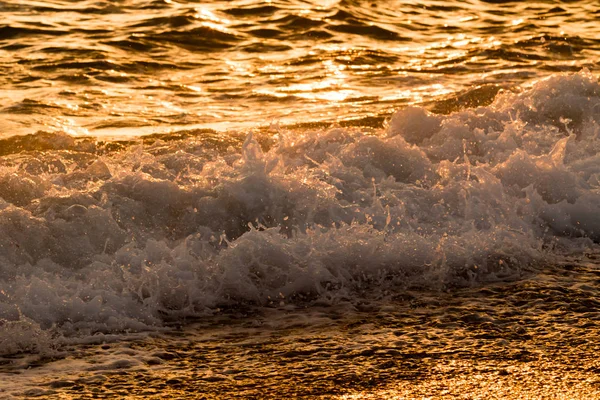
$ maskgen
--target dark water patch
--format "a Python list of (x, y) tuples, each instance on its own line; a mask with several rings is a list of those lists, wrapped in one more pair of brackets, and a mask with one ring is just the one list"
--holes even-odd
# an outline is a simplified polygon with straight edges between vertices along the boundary
[(195, 66), (188, 66), (182, 63), (178, 65), (173, 63), (168, 62), (148, 61), (136, 61), (129, 63), (123, 65), (123, 69), (131, 72), (146, 73), (150, 73), (167, 69), (170, 70), (181, 70), (190, 69)]
[(405, 23), (400, 23), (394, 24), (399, 28), (400, 28), (404, 30), (405, 35), (410, 35), (414, 32), (422, 32), (426, 31), (430, 33), (433, 28), (430, 24), (424, 22), (418, 21), (413, 21), (409, 24)]
[(66, 74), (60, 75), (54, 79), (58, 80), (56, 81), (61, 81), (65, 82), (82, 84), (87, 83), (92, 79), (93, 79), (91, 75), (85, 74), (78, 73), (74, 74)]
[(207, 51), (231, 48), (241, 40), (237, 35), (231, 34), (207, 27), (200, 27), (184, 31), (167, 31), (156, 34), (147, 35), (147, 39), (161, 43), (166, 42), (185, 48), (198, 51)]
[(359, 118), (349, 118), (340, 120), (335, 123), (343, 127), (361, 127), (361, 126), (374, 128), (378, 128), (382, 127), (387, 118), (391, 115), (387, 113), (383, 113), (380, 115), (372, 115), (366, 116)]
[(292, 49), (292, 47), (288, 45), (284, 45), (276, 43), (268, 43), (262, 42), (260, 43), (254, 43), (241, 47), (240, 49), (246, 52), (251, 53), (274, 52), (280, 52), (287, 51)]
[(246, 32), (253, 36), (260, 38), (275, 38), (282, 35), (283, 33), (282, 31), (275, 29), (268, 29), (265, 28), (261, 29), (253, 29)]
[(569, 12), (565, 9), (559, 6), (555, 6), (557, 7), (554, 7), (549, 10), (542, 10), (544, 11), (540, 14), (560, 14), (567, 13)]
[[(224, 85), (223, 85), (219, 87), (210, 88), (206, 89), (212, 93), (245, 93), (246, 91), (240, 88), (234, 87), (229, 87)], [(225, 80), (220, 80), (223, 81), (227, 81)]]
[(141, 52), (148, 52), (157, 49), (157, 44), (146, 43), (142, 38), (131, 36), (130, 39), (121, 40), (107, 41), (101, 43), (117, 47), (121, 49), (128, 50), (133, 50)]
[(94, 40), (97, 39), (104, 39), (107, 37), (111, 37), (114, 33), (114, 29), (104, 29), (100, 28), (96, 29), (90, 29), (88, 28), (84, 29), (80, 29), (74, 28), (70, 30), (73, 33), (77, 33), (85, 35), (90, 39)]
[(501, 12), (496, 12), (493, 10), (489, 10), (485, 12), (494, 15), (492, 16), (487, 16), (481, 19), (482, 24), (480, 26), (476, 26), (475, 29), (484, 29), (489, 28), (494, 29), (498, 27), (498, 26), (502, 26), (506, 29), (506, 21), (502, 18), (495, 18), (496, 15), (504, 16), (505, 14)]
[(537, 36), (517, 41), (513, 44), (516, 47), (538, 47), (542, 45), (548, 41), (552, 41), (556, 39), (549, 35), (539, 35), (541, 36)]
[(530, 23), (529, 24), (525, 24), (517, 25), (519, 26), (512, 30), (516, 33), (530, 32), (534, 32), (538, 30), (540, 28), (534, 24)]
[(44, 78), (40, 76), (28, 75), (26, 76), (21, 76), (13, 78), (12, 82), (13, 81), (16, 84), (22, 84), (36, 81)]
[(480, 0), (485, 3), (492, 4), (506, 5), (514, 3), (519, 3), (519, 1), (515, 0)]
[(0, 1), (0, 10), (3, 10), (4, 12), (13, 11), (17, 11), (21, 10), (22, 6), (13, 2)]
[(144, 10), (154, 10), (171, 9), (172, 7), (172, 3), (171, 1), (163, 0), (153, 0), (149, 2), (145, 2), (141, 5), (140, 5), (139, 9)]
[(359, 17), (353, 14), (348, 11), (340, 9), (336, 11), (333, 15), (329, 16), (328, 19), (333, 20), (354, 23), (359, 20)]
[(52, 13), (69, 12), (73, 12), (73, 10), (68, 8), (55, 7), (38, 5), (39, 6), (27, 7), (28, 11), (31, 11), (39, 13)]
[(0, 47), (0, 49), (7, 51), (16, 51), (24, 49), (33, 46), (31, 45), (19, 43), (14, 43), (16, 44), (11, 44), (4, 46)]
[(50, 54), (57, 54), (72, 55), (82, 57), (101, 59), (106, 58), (107, 52), (101, 50), (89, 48), (79, 48), (55, 46), (41, 48), (39, 51)]
[(54, 114), (59, 110), (64, 109), (58, 105), (45, 103), (40, 101), (29, 99), (24, 99), (24, 100), (8, 107), (6, 107), (1, 111), (4, 113), (24, 114), (37, 113), (45, 114), (49, 113)]
[(440, 28), (440, 29), (445, 32), (451, 32), (462, 31), (462, 28), (457, 26), (450, 25), (446, 25)]
[[(218, 95), (215, 95), (215, 99), (224, 101), (239, 100), (245, 99), (249, 97), (247, 94), (241, 94), (229, 93), (229, 89), (225, 89), (220, 91), (214, 91), (217, 92), (226, 92)], [(243, 108), (248, 109), (251, 107), (249, 105), (240, 106)]]
[(375, 39), (381, 40), (398, 41), (409, 41), (412, 39), (403, 37), (397, 33), (374, 25), (370, 26), (361, 24), (343, 24), (339, 25), (331, 25), (327, 27), (328, 30), (356, 35), (365, 36)]
[(125, 12), (125, 9), (115, 4), (108, 4), (103, 7), (92, 7), (70, 8), (56, 8), (40, 6), (34, 7), (34, 10), (38, 12), (46, 12), (57, 13), (62, 12), (75, 13), (79, 13), (84, 15), (95, 14), (100, 15), (121, 14)]
[(506, 27), (505, 27), (503, 22), (501, 22), (496, 25), (493, 25), (483, 26), (475, 29), (477, 30), (479, 34), (484, 35), (497, 35), (501, 34), (506, 31)]
[(302, 56), (286, 62), (285, 65), (294, 66), (300, 66), (311, 65), (317, 63), (321, 61), (324, 54), (317, 55), (313, 55), (309, 54), (309, 55)]
[(148, 125), (148, 121), (143, 119), (129, 118), (130, 119), (120, 117), (118, 118), (112, 118), (93, 125), (93, 127), (97, 129), (122, 128), (140, 127)]
[(127, 76), (111, 75), (98, 75), (93, 78), (100, 81), (115, 83), (126, 83), (138, 80)]
[(244, 7), (236, 8), (231, 8), (223, 10), (223, 12), (233, 16), (242, 17), (246, 17), (261, 16), (270, 15), (275, 13), (280, 10), (280, 8), (272, 5), (266, 6), (252, 7), (242, 8)]
[(39, 29), (35, 28), (15, 27), (9, 25), (5, 25), (0, 27), (0, 40), (5, 40), (19, 38), (23, 37), (38, 36), (58, 36), (67, 35), (70, 33), (69, 31), (52, 29)]
[(583, 38), (575, 36), (569, 37), (553, 36), (548, 34), (517, 41), (512, 45), (519, 48), (536, 47), (541, 52), (546, 52), (550, 58), (555, 53), (569, 57), (573, 56), (577, 53), (580, 53), (584, 50), (590, 50), (600, 44), (600, 39), (592, 38)]
[(295, 28), (293, 29), (303, 28), (307, 29), (322, 26), (326, 23), (320, 20), (316, 20), (296, 15), (287, 15), (287, 16), (271, 21), (283, 28)]
[(542, 70), (555, 73), (566, 73), (570, 72), (572, 73), (577, 72), (581, 70), (581, 66), (568, 65), (564, 65), (560, 64), (556, 65), (549, 64), (546, 64), (539, 66), (539, 69)]
[(134, 28), (143, 27), (151, 27), (153, 28), (166, 25), (172, 27), (177, 28), (189, 25), (195, 23), (196, 19), (192, 16), (182, 15), (177, 16), (161, 17), (152, 18), (132, 25), (130, 26)]
[(297, 33), (287, 36), (287, 40), (300, 41), (310, 39), (325, 40), (333, 38), (334, 36), (333, 34), (323, 30), (317, 29), (312, 29), (312, 30), (301, 32), (303, 33)]
[(580, 49), (577, 48), (566, 43), (562, 43), (550, 43), (543, 45), (543, 49), (555, 55), (563, 57), (572, 57), (576, 52), (580, 52)]
[(431, 11), (442, 12), (442, 13), (447, 12), (451, 12), (464, 10), (464, 8), (463, 7), (447, 5), (440, 5), (432, 4), (434, 5), (429, 5), (425, 6), (426, 9)]
[(375, 96), (361, 95), (357, 95), (359, 96), (353, 96), (349, 97), (344, 100), (347, 103), (352, 103), (356, 104), (360, 103), (363, 104), (371, 102), (377, 102), (379, 99), (379, 97)]
[(54, 71), (62, 69), (85, 70), (85, 71), (98, 70), (120, 70), (121, 68), (119, 64), (110, 61), (100, 60), (98, 61), (65, 62), (54, 63), (50, 64), (36, 65), (32, 67), (33, 70), (44, 71)]
[(23, 8), (29, 12), (53, 14), (64, 13), (75, 13), (85, 15), (92, 14), (105, 15), (125, 13), (125, 9), (114, 4), (107, 4), (103, 7), (96, 6), (88, 7), (67, 7), (44, 5), (38, 3), (34, 5), (23, 4)]
[(520, 62), (539, 61), (548, 60), (550, 57), (539, 54), (533, 53), (528, 53), (500, 48), (498, 49), (487, 49), (477, 53), (477, 55), (482, 56), (488, 58), (495, 58), (513, 62)]
[(282, 128), (301, 131), (306, 130), (325, 129), (335, 127), (361, 127), (378, 128), (382, 127), (387, 118), (391, 115), (388, 113), (383, 113), (380, 115), (371, 115), (358, 118), (351, 118), (331, 120), (303, 122), (285, 125)]

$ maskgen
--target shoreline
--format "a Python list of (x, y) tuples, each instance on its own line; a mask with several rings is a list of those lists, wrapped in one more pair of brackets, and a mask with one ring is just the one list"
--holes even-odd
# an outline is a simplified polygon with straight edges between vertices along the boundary
[(596, 289), (593, 285), (600, 272), (596, 261), (582, 260), (541, 271), (522, 280), (448, 292), (409, 292), (397, 298), (375, 299), (369, 302), (302, 309), (263, 309), (249, 317), (220, 315), (167, 333), (154, 333), (141, 340), (123, 340), (107, 344), (66, 346), (65, 357), (10, 371), (5, 357), (0, 368), (0, 398), (110, 398), (118, 395), (134, 398), (301, 398), (344, 399), (397, 398), (591, 398), (600, 394), (600, 363), (595, 355), (599, 351), (600, 313), (596, 311)]

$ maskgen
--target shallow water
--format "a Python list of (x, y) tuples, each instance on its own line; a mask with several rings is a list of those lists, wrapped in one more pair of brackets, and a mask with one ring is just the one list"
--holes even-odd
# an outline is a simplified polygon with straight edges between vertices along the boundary
[(600, 11), (596, 1), (554, 2), (467, 1), (463, 2), (431, 1), (249, 1), (109, 1), (0, 1), (0, 58), (2, 95), (0, 105), (3, 121), (0, 133), (5, 136), (52, 129), (82, 135), (135, 135), (190, 128), (230, 129), (282, 123), (350, 120), (379, 124), (397, 108), (412, 104), (426, 104), (430, 109), (445, 112), (462, 107), (489, 103), (499, 89), (513, 89), (554, 73), (598, 68), (600, 60), (600, 28), (596, 22)]
[(0, 2), (4, 26), (0, 26), (1, 99), (0, 153), (0, 397), (162, 396), (363, 398), (476, 396), (497, 398), (592, 397), (597, 396), (598, 244), (600, 237), (600, 109), (597, 9), (594, 3), (446, 2), (332, 2), (326, 5), (308, 2), (125, 2), (42, 1)]

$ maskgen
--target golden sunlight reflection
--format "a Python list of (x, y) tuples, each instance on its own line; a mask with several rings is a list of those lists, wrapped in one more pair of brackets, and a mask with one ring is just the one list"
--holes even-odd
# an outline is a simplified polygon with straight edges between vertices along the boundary
[[(16, 102), (42, 91), (51, 97), (60, 86), (84, 84), (97, 93), (107, 92), (93, 103), (98, 111), (116, 113), (138, 121), (154, 121), (161, 118), (167, 124), (191, 123), (191, 116), (201, 116), (202, 123), (212, 128), (227, 123), (232, 127), (264, 123), (263, 119), (307, 118), (325, 115), (343, 119), (357, 112), (367, 115), (386, 114), (406, 105), (434, 101), (436, 96), (453, 96), (473, 86), (492, 84), (511, 85), (538, 73), (546, 75), (553, 71), (574, 70), (586, 56), (592, 68), (598, 57), (591, 48), (580, 50), (570, 38), (583, 37), (597, 31), (597, 24), (584, 16), (595, 9), (583, 4), (568, 8), (578, 9), (567, 19), (566, 12), (540, 3), (532, 7), (517, 3), (510, 6), (460, 2), (441, 12), (427, 3), (405, 2), (373, 2), (366, 4), (333, 0), (322, 1), (258, 2), (247, 0), (236, 2), (218, 1), (192, 4), (184, 1), (164, 0), (158, 8), (148, 7), (137, 10), (133, 0), (122, 0), (94, 18), (85, 17), (72, 35), (63, 36), (65, 16), (77, 20), (80, 9), (42, 12), (39, 17), (26, 13), (13, 13), (7, 21), (12, 27), (5, 32), (7, 40), (18, 39), (13, 46), (27, 46), (35, 51), (20, 50), (18, 66), (25, 74), (16, 81), (23, 90)], [(64, 109), (70, 114), (84, 115), (89, 109), (76, 101), (78, 97), (91, 103), (94, 95), (83, 89), (74, 91)], [(25, 33), (39, 32), (39, 27), (20, 32), (33, 19), (56, 32), (44, 36), (43, 42), (30, 40)], [(8, 46), (0, 47), (0, 57), (10, 65), (13, 54)], [(85, 38), (88, 31), (108, 32), (96, 37)], [(20, 114), (10, 118), (15, 122), (26, 118)], [(99, 119), (114, 120), (113, 115), (104, 115)], [(215, 113), (206, 113), (207, 106), (213, 107)], [(7, 94), (6, 105), (14, 96)]]
[(205, 8), (196, 8), (197, 13), (195, 15), (196, 18), (205, 20), (206, 21), (211, 21), (215, 23), (226, 24), (226, 25), (232, 23), (229, 19), (217, 17), (213, 12)]
[(211, 21), (203, 21), (200, 26), (203, 26), (219, 31), (227, 33), (233, 33), (233, 31), (229, 30), (227, 27), (220, 23), (216, 23)]
[[(254, 90), (255, 93), (265, 95), (282, 98), (292, 95), (296, 97), (315, 101), (338, 102), (342, 102), (350, 97), (360, 95), (358, 91), (349, 89), (346, 80), (349, 76), (344, 72), (347, 68), (347, 65), (339, 64), (330, 59), (321, 60), (321, 79), (306, 82), (290, 83), (278, 86), (273, 89), (267, 89), (263, 88)], [(285, 78), (287, 69), (281, 66), (273, 64), (267, 64), (260, 69), (264, 73), (269, 72), (269, 79), (278, 79)], [(228, 62), (238, 70), (244, 68), (242, 62), (238, 62), (234, 63)], [(351, 60), (350, 54), (339, 58), (342, 60)], [(340, 53), (347, 50), (339, 48)]]
[(454, 0), (0, 0), (0, 398), (295, 398), (338, 399), (561, 398), (600, 399), (599, 319), (600, 221), (600, 47), (599, 0)]

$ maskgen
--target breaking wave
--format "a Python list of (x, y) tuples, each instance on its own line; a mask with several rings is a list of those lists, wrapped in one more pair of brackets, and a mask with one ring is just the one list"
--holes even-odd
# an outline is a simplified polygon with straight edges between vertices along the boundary
[(409, 288), (439, 289), (517, 279), (541, 263), (552, 263), (564, 256), (593, 250), (600, 237), (600, 84), (587, 70), (575, 75), (555, 75), (518, 94), (500, 92), (491, 105), (438, 116), (416, 106), (395, 112), (385, 129), (362, 128), (290, 129), (274, 127), (267, 133), (193, 131), (120, 142), (103, 142), (48, 132), (0, 141), (0, 349), (4, 353), (36, 349), (54, 336), (69, 337), (152, 329), (190, 317), (202, 317), (234, 306), (307, 306), (357, 300), (364, 296), (391, 296)]

